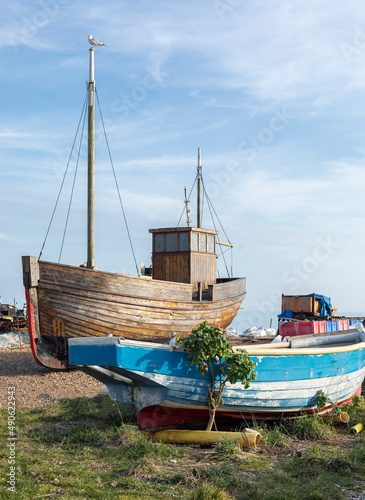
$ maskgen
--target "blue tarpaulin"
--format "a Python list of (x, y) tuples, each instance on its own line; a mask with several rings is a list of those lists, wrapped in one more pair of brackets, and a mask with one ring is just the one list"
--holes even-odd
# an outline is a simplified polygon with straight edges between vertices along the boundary
[(319, 301), (320, 311), (320, 315), (323, 316), (332, 315), (332, 308), (330, 300), (330, 298), (323, 295), (315, 294), (315, 299)]
[(278, 315), (278, 318), (292, 318), (293, 316), (293, 312), (289, 310), (285, 309), (282, 313)]

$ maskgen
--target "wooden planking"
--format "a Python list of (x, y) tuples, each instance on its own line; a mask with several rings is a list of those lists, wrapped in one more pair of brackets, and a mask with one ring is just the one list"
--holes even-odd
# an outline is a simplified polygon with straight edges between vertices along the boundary
[(205, 301), (199, 302), (194, 301), (184, 302), (156, 300), (151, 300), (142, 298), (138, 299), (133, 297), (125, 297), (118, 295), (109, 295), (102, 292), (84, 291), (77, 290), (67, 287), (58, 287), (54, 285), (47, 288), (40, 287), (39, 292), (41, 297), (50, 298), (54, 295), (59, 296), (62, 302), (69, 301), (74, 309), (81, 307), (84, 302), (90, 300), (93, 305), (94, 310), (98, 308), (105, 311), (115, 310), (117, 313), (119, 305), (129, 314), (142, 308), (145, 314), (153, 316), (155, 314), (167, 313), (171, 316), (181, 318), (185, 318), (187, 314), (193, 314), (194, 311), (217, 310), (221, 310), (230, 305), (233, 299), (239, 302), (243, 300), (243, 295), (233, 297), (218, 301), (213, 304)]
[(126, 275), (121, 275), (82, 268), (44, 262), (39, 262), (40, 276), (39, 287), (45, 286), (46, 283), (62, 286), (69, 286), (83, 290), (103, 290), (104, 292), (137, 297), (154, 298), (158, 298), (168, 300), (191, 300), (192, 292), (192, 285), (183, 283), (168, 283), (155, 280), (145, 280), (137, 277)]
[(170, 338), (170, 331), (178, 331), (182, 337), (188, 336), (192, 330), (205, 320), (214, 326), (225, 328), (232, 322), (245, 295), (244, 280), (237, 280), (217, 285), (216, 299), (212, 302), (206, 301), (197, 302), (192, 300), (192, 285), (154, 280), (143, 280), (133, 276), (121, 275), (62, 265), (40, 262), (40, 277), (38, 287), (34, 290), (38, 292), (39, 316), (39, 326), (41, 335), (58, 338), (69, 337), (101, 337), (110, 334), (132, 339), (144, 339), (155, 340), (159, 338)]
[(199, 321), (202, 316), (214, 320), (225, 315), (231, 315), (230, 308), (240, 304), (240, 297), (237, 301), (230, 300), (223, 303), (216, 303), (214, 308), (208, 306), (207, 302), (200, 308), (194, 306), (176, 312), (157, 307), (153, 310), (141, 306), (137, 308), (118, 303), (110, 304), (106, 308), (104, 303), (100, 304), (95, 300), (90, 300), (87, 298), (80, 298), (77, 305), (75, 304), (73, 298), (69, 298), (63, 294), (47, 294), (41, 293), (39, 300), (42, 310), (50, 312), (58, 310), (58, 314), (66, 313), (75, 314), (75, 317), (83, 317), (88, 318), (92, 321), (99, 320), (105, 321), (106, 317), (109, 322), (119, 323), (121, 318), (129, 325), (143, 323), (146, 325), (162, 324), (171, 325), (171, 323), (187, 323)]
[(183, 309), (178, 309), (174, 310), (159, 306), (158, 302), (153, 309), (149, 305), (145, 307), (142, 301), (137, 307), (129, 304), (118, 302), (102, 302), (90, 297), (79, 297), (76, 303), (75, 298), (64, 293), (57, 294), (40, 290), (39, 301), (43, 308), (50, 308), (57, 307), (61, 310), (75, 312), (80, 315), (85, 315), (91, 318), (114, 318), (119, 321), (120, 316), (126, 316), (132, 322), (144, 321), (146, 324), (167, 321), (181, 322), (200, 319), (202, 315), (209, 317), (222, 316), (231, 306), (241, 302), (241, 296), (234, 299), (218, 302), (213, 304), (205, 302), (197, 303), (191, 303)]
[(64, 293), (48, 292), (40, 289), (39, 303), (41, 332), (46, 335), (54, 335), (53, 328), (53, 320), (63, 321), (65, 325), (65, 336), (72, 336), (71, 329), (82, 331), (85, 336), (97, 336), (111, 333), (132, 338), (142, 338), (146, 335), (146, 331), (153, 336), (168, 336), (171, 331), (177, 331), (183, 335), (187, 335), (202, 322), (206, 320), (211, 324), (223, 328), (229, 325), (238, 311), (242, 297), (217, 303), (191, 303), (185, 310), (179, 310), (175, 316), (175, 312), (165, 308), (161, 309), (141, 306), (135, 307), (119, 303), (106, 303), (87, 297), (79, 297), (75, 303), (75, 297)]
[(217, 301), (222, 300), (226, 297), (235, 297), (242, 296), (246, 291), (246, 278), (239, 278), (223, 283), (218, 283), (213, 285), (213, 301)]
[(194, 286), (194, 290), (198, 289), (197, 288), (197, 283), (202, 283), (203, 290), (208, 287), (206, 286), (216, 283), (216, 255), (214, 254), (191, 252), (191, 281)]
[(315, 315), (319, 315), (319, 303), (315, 299), (315, 293), (310, 295), (282, 295), (282, 312), (286, 309), (291, 311), (294, 313), (305, 313)]
[(186, 284), (190, 283), (189, 260), (189, 252), (169, 253), (163, 252), (165, 253), (154, 253), (152, 260), (153, 278), (157, 280), (162, 280), (172, 282), (186, 283)]
[(208, 234), (219, 235), (218, 231), (208, 229), (191, 227), (175, 227), (171, 228), (165, 228), (149, 229), (149, 233), (163, 233), (188, 232), (196, 232)]
[(38, 261), (36, 257), (32, 256), (22, 256), (23, 276), (23, 284), (26, 290), (27, 290), (38, 285), (39, 275), (39, 270)]

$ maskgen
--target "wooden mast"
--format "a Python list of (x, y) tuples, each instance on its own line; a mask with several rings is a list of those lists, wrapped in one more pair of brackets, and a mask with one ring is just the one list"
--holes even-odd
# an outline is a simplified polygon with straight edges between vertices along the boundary
[(201, 150), (199, 146), (198, 151), (198, 160), (197, 173), (198, 177), (197, 194), (197, 228), (201, 228), (201, 187), (202, 175), (201, 154)]
[(87, 268), (94, 269), (96, 268), (94, 250), (94, 101), (95, 94), (94, 65), (94, 49), (93, 47), (89, 49), (90, 54), (89, 67), (88, 98), (88, 203), (87, 201), (88, 209), (87, 240)]

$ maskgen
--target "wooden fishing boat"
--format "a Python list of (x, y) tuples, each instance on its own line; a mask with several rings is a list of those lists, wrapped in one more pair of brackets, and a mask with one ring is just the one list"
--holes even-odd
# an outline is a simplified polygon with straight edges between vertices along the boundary
[(117, 335), (132, 339), (160, 340), (170, 336), (171, 331), (179, 333), (181, 337), (188, 336), (202, 321), (208, 321), (210, 325), (225, 328), (232, 322), (246, 294), (246, 278), (233, 278), (217, 279), (216, 263), (217, 257), (216, 245), (220, 244), (216, 239), (218, 231), (201, 228), (201, 205), (202, 171), (199, 147), (198, 160), (198, 206), (197, 227), (176, 227), (152, 229), (152, 273), (148, 276), (134, 276), (104, 272), (96, 269), (94, 251), (94, 96), (95, 89), (94, 74), (94, 48), (91, 48), (88, 90), (88, 237), (87, 262), (80, 267), (48, 262), (29, 256), (23, 257), (23, 279), (26, 292), (30, 337), (34, 356), (39, 363), (52, 368), (67, 368), (67, 337), (104, 337), (108, 335)]
[[(335, 403), (340, 404), (351, 400), (354, 395), (360, 393), (365, 374), (365, 335), (359, 332), (352, 331), (293, 338), (289, 342), (244, 346), (251, 358), (257, 365), (256, 369), (257, 378), (247, 390), (239, 381), (233, 385), (227, 383), (222, 396), (223, 402), (217, 411), (216, 418), (217, 423), (228, 418), (280, 419), (305, 412), (310, 413), (315, 411), (320, 390)], [(137, 412), (137, 418), (140, 428), (151, 431), (163, 428), (188, 426), (207, 423), (209, 417), (208, 402), (210, 374), (201, 375), (197, 366), (189, 364), (187, 351), (181, 347), (126, 340), (115, 338), (97, 339), (69, 338), (69, 362), (106, 384), (112, 398), (133, 406)], [(218, 376), (216, 364), (216, 381)]]

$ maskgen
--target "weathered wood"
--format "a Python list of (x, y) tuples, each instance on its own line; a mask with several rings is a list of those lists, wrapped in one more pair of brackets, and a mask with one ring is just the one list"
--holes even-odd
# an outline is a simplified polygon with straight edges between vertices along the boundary
[(196, 293), (199, 281), (205, 290), (208, 285), (216, 282), (216, 267), (215, 238), (218, 233), (215, 231), (198, 228), (184, 227), (186, 228), (179, 228), (151, 229), (150, 232), (153, 233), (152, 260), (153, 278), (155, 279), (172, 282), (191, 283), (194, 289)]
[(217, 235), (219, 234), (218, 231), (203, 228), (187, 227), (175, 227), (173, 228), (167, 228), (149, 229), (150, 234), (151, 233), (161, 233), (182, 232), (200, 232), (208, 234)]
[(34, 287), (29, 289), (29, 306), (27, 305), (31, 309), (27, 311), (28, 317), (28, 322), (31, 321), (33, 322), (33, 326), (36, 339), (41, 335), (39, 316), (39, 311), (38, 292), (36, 287)]
[(39, 275), (39, 270), (38, 261), (36, 257), (32, 256), (22, 256), (23, 276), (23, 283), (26, 290), (30, 289), (31, 287), (35, 287), (38, 285)]
[(212, 285), (212, 300), (205, 300), (207, 296), (205, 291), (201, 301), (192, 300), (193, 294), (193, 284), (178, 283), (155, 280), (146, 280), (133, 276), (110, 273), (39, 261), (39, 281), (32, 278), (31, 283), (39, 285), (30, 288), (37, 334), (41, 338), (38, 344), (42, 357), (42, 363), (54, 348), (55, 365), (51, 360), (49, 366), (67, 366), (67, 359), (65, 339), (72, 337), (102, 337), (110, 334), (131, 339), (143, 339), (153, 340), (169, 338), (171, 331), (179, 332), (182, 338), (188, 336), (203, 320), (214, 326), (225, 328), (231, 323), (236, 314), (245, 295), (245, 279), (230, 280)]
[(315, 299), (315, 293), (309, 295), (282, 295), (282, 312), (286, 309), (291, 311), (294, 313), (303, 313), (318, 316), (320, 315), (319, 305), (319, 301)]
[(153, 278), (157, 280), (164, 280), (170, 282), (176, 282), (190, 284), (190, 265), (188, 252), (179, 252), (179, 254), (175, 253), (155, 253), (152, 260)]
[(191, 281), (193, 284), (195, 290), (197, 290), (197, 283), (201, 283), (202, 288), (205, 289), (210, 285), (216, 283), (216, 254), (203, 254), (195, 252), (191, 252)]
[(214, 303), (214, 310), (209, 303), (192, 303), (184, 309), (175, 310), (167, 307), (158, 307), (157, 303), (151, 309), (151, 305), (144, 307), (142, 303), (137, 307), (130, 304), (103, 302), (94, 298), (79, 296), (76, 305), (74, 296), (40, 290), (40, 302), (42, 330), (47, 329), (47, 334), (50, 334), (47, 327), (48, 322), (52, 325), (51, 318), (56, 318), (65, 322), (65, 331), (67, 336), (67, 326), (66, 321), (76, 323), (81, 331), (89, 325), (92, 330), (103, 331), (105, 335), (115, 329), (120, 334), (133, 338), (140, 336), (147, 330), (158, 336), (160, 331), (169, 334), (172, 330), (178, 331), (182, 334), (189, 334), (200, 322), (207, 320), (217, 326), (224, 327), (232, 321), (232, 315), (236, 314), (240, 304), (241, 297), (236, 302), (224, 300), (224, 304)]
[(88, 290), (101, 290), (105, 293), (111, 293), (144, 298), (158, 298), (168, 300), (191, 300), (192, 292), (192, 288), (191, 284), (179, 283), (174, 283), (155, 280), (145, 280), (138, 277), (126, 275), (122, 275), (83, 268), (45, 262), (39, 261), (40, 277), (40, 287), (55, 284), (58, 286), (68, 286), (75, 289)]
[(237, 297), (241, 296), (246, 293), (246, 278), (239, 278), (231, 281), (228, 281), (224, 283), (219, 283), (212, 285), (212, 289), (213, 299), (215, 301), (223, 300), (227, 297)]

